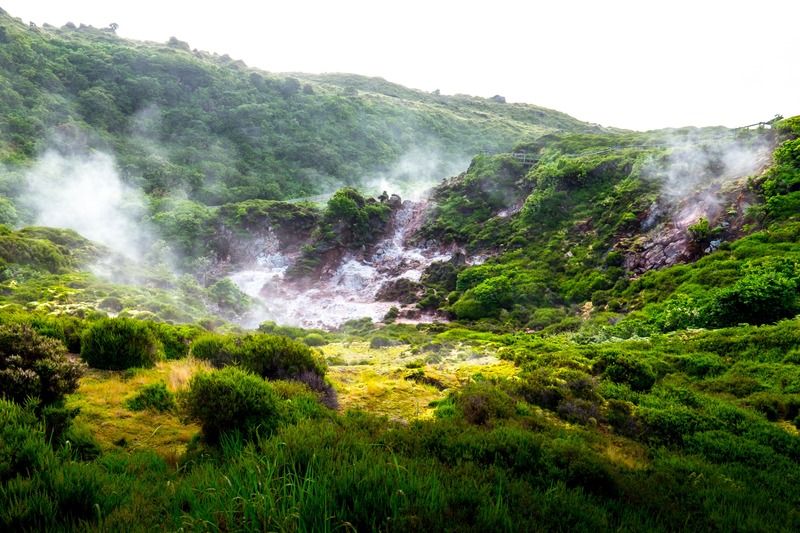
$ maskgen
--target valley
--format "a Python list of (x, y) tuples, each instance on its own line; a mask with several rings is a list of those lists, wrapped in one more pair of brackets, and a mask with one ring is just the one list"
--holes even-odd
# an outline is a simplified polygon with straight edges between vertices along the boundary
[(777, 117), (743, 128), (693, 127), (637, 132), (585, 123), (558, 111), (492, 98), (430, 93), (355, 74), (280, 74), (254, 69), (225, 55), (193, 50), (175, 37), (163, 44), (122, 39), (112, 27), (27, 25), (0, 9), (0, 528), (9, 531), (609, 531), (794, 531), (800, 529), (800, 265), (800, 117)]

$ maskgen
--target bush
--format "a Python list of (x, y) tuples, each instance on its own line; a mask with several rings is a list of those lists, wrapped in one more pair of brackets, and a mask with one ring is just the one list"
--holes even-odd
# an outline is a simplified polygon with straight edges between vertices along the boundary
[(322, 377), (326, 374), (327, 367), (323, 359), (303, 343), (286, 338), (263, 334), (251, 334), (240, 338), (235, 352), (240, 358), (240, 364), (246, 369), (263, 378), (270, 379), (297, 379), (306, 372)]
[(594, 370), (603, 372), (605, 377), (616, 383), (628, 383), (633, 391), (645, 391), (650, 389), (656, 381), (656, 374), (650, 364), (631, 354), (623, 353), (610, 353), (602, 356), (594, 366)]
[(224, 336), (209, 334), (196, 339), (192, 346), (193, 356), (210, 362), (214, 367), (219, 368), (234, 364), (265, 379), (276, 380), (293, 380), (303, 382), (320, 395), (320, 401), (326, 406), (334, 410), (339, 405), (335, 391), (325, 379), (327, 365), (323, 357), (303, 343), (284, 337), (257, 333), (243, 336)]
[(312, 347), (323, 346), (327, 344), (326, 340), (321, 334), (315, 333), (310, 333), (303, 338), (302, 342), (308, 346)]
[(157, 338), (162, 343), (165, 356), (168, 360), (180, 359), (189, 355), (192, 339), (196, 338), (202, 332), (199, 328), (185, 325), (177, 326), (165, 323), (151, 322), (149, 324)]
[(766, 392), (757, 392), (745, 398), (744, 403), (763, 413), (770, 421), (787, 420), (791, 421), (800, 415), (800, 394), (782, 394)]
[(237, 348), (233, 337), (214, 334), (209, 333), (198, 337), (192, 342), (190, 352), (193, 357), (209, 362), (213, 366), (218, 369), (237, 362), (236, 356)]
[(469, 423), (477, 425), (488, 425), (498, 419), (507, 419), (514, 415), (516, 408), (516, 402), (507, 394), (494, 385), (483, 382), (469, 384), (459, 392), (454, 401), (455, 405)]
[(794, 317), (800, 311), (796, 281), (779, 272), (750, 273), (730, 287), (719, 291), (704, 310), (707, 326), (714, 327), (736, 326), (740, 323), (758, 325), (774, 323), (781, 319)]
[(91, 367), (110, 370), (122, 370), (134, 367), (152, 367), (163, 355), (162, 344), (157, 338), (148, 324), (138, 320), (123, 318), (111, 318), (97, 321), (82, 335), (81, 356)]
[(141, 411), (148, 409), (158, 411), (170, 411), (176, 407), (176, 402), (174, 394), (166, 388), (166, 384), (162, 382), (142, 387), (136, 395), (125, 402), (127, 407), (134, 411)]
[(383, 336), (376, 336), (371, 339), (370, 344), (370, 349), (377, 349), (394, 346), (401, 344), (401, 343), (388, 338)]
[(30, 325), (24, 324), (0, 325), (0, 395), (21, 404), (29, 397), (38, 397), (43, 407), (60, 401), (64, 395), (75, 391), (78, 387), (78, 379), (83, 375), (85, 367), (82, 363), (69, 360), (66, 356), (66, 349), (60, 341), (38, 334)]
[(178, 400), (187, 420), (199, 423), (205, 439), (212, 444), (218, 442), (221, 435), (227, 432), (238, 432), (249, 440), (261, 434), (267, 435), (273, 432), (284, 417), (285, 408), (278, 395), (270, 384), (257, 376), (234, 367), (228, 367), (218, 371), (197, 373), (190, 379), (188, 389), (178, 394)]

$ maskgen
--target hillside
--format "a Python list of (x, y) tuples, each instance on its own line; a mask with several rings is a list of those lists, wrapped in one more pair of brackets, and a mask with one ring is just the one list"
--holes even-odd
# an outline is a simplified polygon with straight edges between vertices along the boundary
[(423, 93), (384, 80), (348, 74), (273, 74), (252, 69), (228, 57), (194, 50), (175, 38), (164, 44), (123, 41), (112, 28), (25, 26), (0, 10), (0, 526), (5, 531), (257, 531), (800, 531), (800, 266), (800, 117), (776, 118), (755, 128), (693, 128), (640, 132), (597, 128), (555, 111), (493, 99)]
[[(403, 172), (397, 168), (408, 157), (434, 159), (423, 164), (437, 178), (482, 149), (501, 150), (520, 140), (532, 140), (551, 131), (598, 131), (596, 127), (578, 121), (562, 113), (522, 104), (501, 104), (482, 98), (425, 94), (379, 80), (350, 75), (307, 76), (274, 74), (253, 69), (228, 57), (194, 50), (175, 38), (164, 44), (134, 42), (118, 38), (111, 28), (71, 27), (27, 27), (4, 12), (0, 17), (2, 48), (0, 52), (0, 162), (24, 166), (42, 153), (57, 137), (70, 136), (70, 142), (113, 153), (124, 180), (151, 194), (174, 194), (178, 191), (208, 206), (249, 199), (285, 199), (332, 191), (343, 185), (363, 185), (370, 179)], [(8, 184), (2, 194), (15, 193)]]

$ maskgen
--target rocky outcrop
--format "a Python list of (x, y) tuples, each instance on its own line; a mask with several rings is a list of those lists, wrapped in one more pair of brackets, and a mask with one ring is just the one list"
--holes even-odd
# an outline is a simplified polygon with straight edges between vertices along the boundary
[[(639, 226), (640, 233), (630, 233), (620, 240), (615, 248), (625, 252), (624, 269), (638, 275), (651, 270), (694, 261), (706, 254), (715, 251), (722, 242), (734, 240), (744, 235), (747, 221), (746, 209), (755, 203), (756, 199), (747, 186), (747, 178), (743, 177), (722, 184), (716, 183), (696, 191), (675, 205), (670, 205), (668, 199), (662, 197), (646, 211)], [(712, 231), (713, 238), (699, 240), (689, 232), (689, 227), (698, 223), (702, 219), (708, 220), (708, 226)]]

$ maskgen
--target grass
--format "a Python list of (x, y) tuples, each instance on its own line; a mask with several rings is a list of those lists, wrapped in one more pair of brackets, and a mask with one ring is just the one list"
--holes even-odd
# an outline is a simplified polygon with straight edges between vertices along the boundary
[[(329, 367), (328, 376), (334, 384), (342, 410), (359, 408), (374, 414), (387, 416), (391, 419), (408, 421), (417, 418), (432, 418), (434, 409), (430, 404), (444, 399), (448, 393), (477, 374), (488, 379), (506, 377), (516, 374), (518, 370), (513, 363), (476, 352), (470, 347), (458, 346), (435, 353), (435, 359), (424, 353), (413, 353), (408, 345), (371, 349), (368, 342), (331, 343), (323, 348), (325, 356), (340, 361), (337, 365)], [(418, 369), (408, 369), (406, 363), (433, 360), (438, 362), (428, 362)], [(406, 379), (419, 371), (423, 372), (426, 380)]]
[(126, 371), (109, 371), (92, 369), (81, 381), (79, 390), (68, 397), (67, 406), (81, 408), (75, 423), (92, 429), (103, 450), (124, 449), (128, 450), (151, 449), (164, 458), (176, 457), (184, 452), (193, 435), (199, 431), (198, 426), (181, 422), (177, 413), (145, 410), (136, 413), (125, 406), (125, 401), (135, 395), (142, 387), (164, 381), (169, 391), (176, 392), (187, 385), (190, 376), (207, 365), (194, 359), (161, 362), (151, 369), (138, 369)]
[[(502, 378), (514, 375), (519, 371), (514, 364), (477, 351), (473, 348), (458, 345), (435, 353), (435, 362), (424, 362), (431, 359), (430, 354), (412, 352), (408, 345), (371, 349), (368, 342), (331, 343), (323, 348), (326, 357), (339, 359), (345, 363), (329, 367), (328, 375), (338, 394), (341, 411), (360, 409), (395, 420), (405, 421), (432, 418), (436, 402), (443, 400), (450, 392), (477, 375), (487, 379)], [(133, 397), (143, 387), (161, 382), (165, 382), (169, 391), (176, 392), (185, 387), (193, 374), (208, 365), (200, 361), (191, 358), (160, 362), (153, 368), (121, 371), (90, 370), (82, 380), (78, 391), (68, 397), (68, 406), (81, 408), (75, 424), (92, 429), (103, 450), (124, 450), (151, 449), (164, 458), (175, 457), (184, 451), (199, 427), (183, 423), (176, 412), (134, 411), (125, 406), (125, 401)], [(422, 361), (423, 367), (410, 369), (405, 365), (413, 361)], [(407, 379), (421, 371), (426, 379)]]

